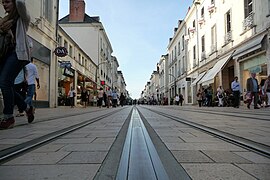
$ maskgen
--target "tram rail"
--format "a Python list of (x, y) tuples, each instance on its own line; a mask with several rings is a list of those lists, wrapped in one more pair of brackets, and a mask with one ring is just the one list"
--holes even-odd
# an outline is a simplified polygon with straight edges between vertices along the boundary
[[(218, 138), (234, 144), (264, 156), (268, 158), (270, 158), (270, 146), (260, 143), (253, 141), (252, 140), (237, 136), (233, 134), (226, 132), (210, 127), (197, 123), (191, 121), (183, 118), (156, 110), (154, 110), (145, 106), (140, 107), (143, 108), (160, 115), (162, 116), (178, 122), (181, 123), (188, 125), (194, 128), (198, 129), (214, 136)], [(221, 113), (223, 115), (227, 115), (222, 113)]]
[[(90, 119), (74, 125), (61, 129), (39, 137), (17, 145), (4, 149), (0, 151), (0, 165), (8, 161), (13, 158), (18, 156), (37, 147), (41, 146), (62, 136), (82, 128), (88, 125), (93, 123), (110, 116), (122, 110), (123, 109), (118, 109), (112, 112), (112, 110), (108, 113), (101, 115), (98, 117), (92, 118)], [(48, 121), (53, 120), (58, 120), (56, 119), (67, 117), (65, 116), (57, 116), (59, 117), (48, 118), (47, 122)], [(82, 115), (82, 113), (76, 113), (71, 115), (69, 116), (75, 116)], [(87, 113), (83, 113), (84, 114), (88, 114), (89, 112)]]

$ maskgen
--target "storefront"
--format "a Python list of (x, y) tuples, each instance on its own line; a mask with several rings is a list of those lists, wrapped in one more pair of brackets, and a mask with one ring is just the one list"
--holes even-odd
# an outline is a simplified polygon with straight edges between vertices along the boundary
[(258, 81), (259, 85), (262, 79), (267, 79), (267, 62), (266, 55), (267, 54), (263, 53), (250, 58), (249, 58), (244, 61), (240, 62), (240, 70), (242, 77), (241, 76), (241, 81), (240, 83), (244, 86), (242, 87), (243, 91), (246, 91), (246, 82), (249, 77), (250, 77), (250, 73), (256, 73), (256, 77)]
[(261, 80), (267, 78), (267, 69), (268, 67), (266, 53), (267, 45), (266, 44), (267, 37), (266, 33), (262, 33), (251, 38), (246, 42), (244, 42), (242, 46), (238, 47), (235, 52), (233, 57), (237, 62), (239, 66), (239, 71), (240, 83), (242, 86), (243, 93), (244, 92), (246, 91), (246, 82), (249, 77), (250, 77), (250, 73), (256, 73), (256, 77), (260, 85)]
[(59, 62), (58, 75), (58, 106), (65, 106), (63, 105), (69, 106), (70, 104), (68, 97), (68, 93), (70, 89), (70, 87), (74, 86), (74, 80), (75, 70), (71, 68), (68, 64), (68, 62)]
[(33, 64), (35, 64), (36, 65), (39, 76), (40, 87), (41, 88), (36, 90), (36, 95), (34, 96), (34, 100), (33, 102), (35, 107), (49, 107), (50, 85), (49, 87), (50, 73), (51, 55), (51, 51), (46, 47), (41, 44), (33, 38), (29, 37), (31, 41), (33, 44), (33, 46), (31, 50), (31, 57), (33, 57)]

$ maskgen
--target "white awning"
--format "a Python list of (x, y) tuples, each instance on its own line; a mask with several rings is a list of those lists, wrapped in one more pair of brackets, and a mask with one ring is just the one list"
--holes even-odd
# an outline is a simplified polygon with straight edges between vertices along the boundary
[(199, 76), (190, 84), (193, 86), (197, 84), (197, 81), (198, 83), (201, 79), (206, 73), (206, 71), (204, 72), (199, 74)]
[(258, 49), (262, 47), (262, 41), (265, 36), (265, 34), (262, 34), (254, 38), (248, 42), (238, 48), (235, 52), (233, 56), (234, 59), (236, 59), (242, 56)]
[(220, 72), (221, 68), (222, 70), (223, 68), (231, 58), (231, 57), (233, 53), (231, 53), (229, 54), (218, 61), (206, 74), (200, 81), (199, 84), (202, 84), (204, 87), (204, 85), (208, 85), (214, 83), (214, 79), (218, 72)]

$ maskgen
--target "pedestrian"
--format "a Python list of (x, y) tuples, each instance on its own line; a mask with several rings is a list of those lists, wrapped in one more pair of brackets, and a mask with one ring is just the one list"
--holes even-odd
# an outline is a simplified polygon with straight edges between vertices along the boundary
[(270, 107), (270, 76), (269, 74), (264, 84), (264, 89), (263, 87), (264, 90), (265, 95), (266, 93), (267, 99), (267, 103), (266, 107)]
[(76, 93), (73, 87), (71, 85), (70, 90), (68, 94), (68, 96), (70, 100), (70, 104), (71, 108), (74, 108), (75, 103), (75, 99)]
[(218, 100), (218, 105), (219, 107), (223, 107), (223, 103), (224, 93), (224, 88), (223, 90), (222, 86), (219, 86), (217, 89), (217, 97), (219, 101)]
[(240, 97), (241, 89), (239, 81), (238, 83), (238, 78), (239, 77), (235, 76), (234, 80), (231, 84), (231, 88), (233, 93), (234, 100), (233, 107), (235, 108), (239, 108), (240, 101)]
[(87, 92), (85, 88), (83, 86), (82, 88), (81, 95), (81, 99), (83, 107), (86, 108), (88, 99), (87, 96)]
[(37, 89), (41, 88), (40, 87), (39, 78), (37, 68), (35, 64), (33, 64), (33, 58), (31, 58), (31, 62), (25, 66), (26, 70), (26, 78), (28, 85), (27, 92), (25, 100), (25, 102), (31, 106), (33, 106), (33, 98), (36, 92), (36, 87), (35, 82), (37, 82)]
[(123, 93), (121, 93), (120, 98), (120, 105), (123, 107), (125, 99), (126, 99)]
[(112, 91), (110, 87), (108, 87), (108, 89), (106, 93), (107, 95), (107, 108), (109, 108), (111, 106), (112, 102)]
[(105, 91), (103, 93), (103, 98), (104, 106), (102, 102), (102, 106), (106, 107), (107, 105), (107, 95)]
[(258, 106), (258, 97), (259, 99), (258, 95), (259, 89), (258, 80), (256, 78), (256, 73), (250, 73), (251, 77), (247, 79), (247, 93), (250, 94), (250, 99), (247, 104), (248, 109), (250, 109), (250, 106), (252, 102), (253, 99), (254, 102), (254, 109), (261, 109)]
[(258, 103), (258, 107), (265, 107), (267, 102), (266, 101), (267, 97), (264, 91), (264, 86), (266, 79), (261, 79), (261, 81), (259, 85), (259, 91), (258, 96), (259, 96), (258, 100), (259, 98)]
[(207, 101), (207, 106), (209, 107), (213, 105), (212, 103), (213, 93), (212, 86), (209, 86), (207, 89), (207, 95), (206, 93)]
[(177, 93), (175, 97), (175, 102), (178, 107), (179, 105), (180, 98)]
[(179, 97), (179, 101), (181, 107), (183, 104), (184, 99), (182, 94), (180, 92)]
[(11, 128), (15, 125), (15, 120), (13, 114), (14, 104), (17, 104), (18, 108), (26, 111), (27, 118), (29, 123), (33, 122), (34, 119), (33, 108), (26, 104), (23, 99), (14, 89), (14, 81), (17, 76), (23, 67), (29, 63), (30, 57), (30, 50), (29, 46), (26, 32), (28, 29), (30, 21), (30, 17), (27, 11), (24, 0), (3, 0), (2, 4), (7, 14), (5, 17), (0, 20), (0, 32), (5, 32), (11, 34), (12, 40), (9, 46), (7, 53), (4, 58), (0, 60), (1, 61), (0, 68), (0, 87), (3, 95), (4, 107), (3, 111), (4, 117), (0, 124), (0, 129), (6, 129)]
[(116, 91), (116, 90), (115, 88), (112, 92), (112, 107), (117, 107), (118, 99), (118, 95)]
[(203, 98), (203, 94), (201, 90), (202, 89), (199, 89), (196, 96), (197, 96), (197, 100), (200, 108), (202, 106)]
[[(14, 84), (14, 88), (16, 93), (20, 94), (20, 96), (24, 99), (26, 98), (26, 94), (28, 86), (25, 75), (26, 70), (24, 66), (23, 68), (19, 73), (16, 78)], [(17, 117), (24, 116), (24, 110), (19, 108), (18, 106), (18, 111), (19, 111), (17, 115), (15, 116)]]
[[(98, 92), (98, 107), (102, 108), (101, 107), (103, 104), (103, 100), (104, 102), (103, 98), (103, 96), (104, 92), (102, 87), (101, 86)], [(105, 104), (106, 103), (104, 103), (104, 104)]]

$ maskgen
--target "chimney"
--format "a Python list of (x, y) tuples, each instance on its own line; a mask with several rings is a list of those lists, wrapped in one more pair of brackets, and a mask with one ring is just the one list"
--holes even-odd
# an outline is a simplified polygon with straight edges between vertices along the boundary
[(84, 21), (85, 11), (85, 4), (84, 0), (70, 0), (70, 8), (69, 21), (72, 22), (82, 22)]

